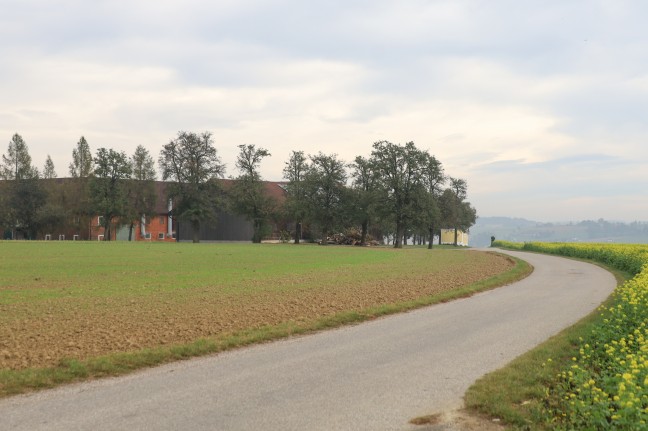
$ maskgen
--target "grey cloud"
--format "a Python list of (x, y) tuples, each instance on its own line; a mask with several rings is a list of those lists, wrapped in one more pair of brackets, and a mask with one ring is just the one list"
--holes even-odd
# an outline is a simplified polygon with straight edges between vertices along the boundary
[[(477, 147), (467, 150), (477, 131), (459, 130), (453, 136), (410, 136), (419, 144), (427, 139), (434, 154), (435, 143), (458, 150), (455, 154), (438, 155), (442, 162), (452, 160), (470, 173), (470, 184), (498, 180), (504, 189), (514, 183), (529, 199), (546, 199), (549, 203), (566, 196), (603, 196), (613, 198), (621, 189), (642, 199), (648, 187), (637, 166), (647, 162), (645, 113), (648, 110), (648, 89), (633, 81), (648, 71), (648, 33), (645, 32), (648, 3), (638, 1), (592, 2), (587, 0), (520, 2), (519, 0), (475, 1), (475, 0), (415, 1), (335, 1), (314, 3), (293, 0), (220, 0), (216, 2), (43, 0), (12, 1), (4, 5), (0, 16), (0, 130), (6, 130), (8, 139), (18, 125), (27, 137), (39, 130), (40, 137), (68, 133), (63, 123), (75, 134), (66, 138), (71, 148), (78, 136), (103, 130), (122, 131), (135, 141), (146, 141), (151, 134), (173, 137), (175, 130), (194, 126), (248, 131), (246, 119), (271, 124), (275, 118), (279, 128), (315, 117), (333, 130), (343, 129), (351, 134), (373, 120), (408, 112), (408, 107), (425, 105), (425, 101), (460, 116), (461, 109), (506, 109), (530, 112), (556, 125), (544, 135), (568, 144), (553, 159), (535, 164), (524, 158), (524, 142), (507, 160), (488, 162), (501, 156)], [(88, 80), (77, 99), (69, 99), (78, 88), (57, 87), (57, 74), (70, 70), (34, 70), (40, 59), (53, 58), (53, 63), (91, 64), (90, 72), (105, 69), (110, 90), (125, 96), (102, 109), (102, 81)], [(344, 87), (335, 86), (345, 75), (315, 77), (309, 70), (303, 74), (281, 74), (297, 65), (316, 61), (347, 66), (362, 77)], [(237, 110), (211, 109), (210, 101), (182, 98), (192, 90), (228, 90), (232, 97), (249, 97)], [(95, 118), (87, 108), (75, 114), (80, 118), (58, 118), (41, 127), (42, 110), (66, 108), (64, 115), (75, 116), (73, 104), (88, 100), (101, 106)], [(162, 77), (143, 91), (148, 81), (131, 81), (127, 87), (115, 71), (144, 69), (163, 70)], [(290, 100), (284, 93), (300, 93), (302, 79), (325, 90)], [(342, 100), (345, 109), (328, 109), (319, 99)], [(479, 198), (499, 199), (503, 208), (507, 205), (507, 195), (494, 193)], [(430, 130), (439, 122), (454, 120), (444, 117), (425, 119)], [(173, 94), (176, 102), (164, 105), (164, 95)], [(297, 148), (302, 142), (281, 142)], [(317, 133), (334, 133), (323, 127)], [(618, 144), (618, 153), (609, 144)]]
[(625, 164), (633, 164), (638, 162), (631, 160), (623, 159), (619, 157), (605, 154), (582, 154), (569, 156), (538, 162), (528, 162), (524, 159), (503, 160), (482, 164), (477, 167), (477, 170), (491, 172), (511, 172), (529, 170), (538, 170), (549, 171), (561, 168), (591, 167), (595, 168), (608, 166), (612, 165), (617, 166)]
[(648, 187), (648, 179), (626, 174), (629, 170), (639, 167), (642, 163), (603, 154), (584, 154), (535, 163), (527, 163), (523, 160), (505, 160), (482, 165), (471, 174), (476, 178), (498, 176), (509, 183), (501, 191), (493, 190), (487, 192), (480, 198), (498, 201), (505, 200), (513, 195), (526, 199), (530, 196), (537, 201), (553, 202), (560, 200), (591, 198), (608, 199), (611, 204), (618, 195), (642, 196)]

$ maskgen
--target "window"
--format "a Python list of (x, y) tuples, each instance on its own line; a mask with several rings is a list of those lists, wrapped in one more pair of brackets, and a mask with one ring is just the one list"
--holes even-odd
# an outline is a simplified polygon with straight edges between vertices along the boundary
[(166, 217), (164, 216), (160, 216), (159, 221), (161, 225), (164, 225), (166, 222)]
[(151, 238), (151, 233), (146, 233), (144, 236), (145, 239), (150, 240)]
[(45, 241), (50, 241), (51, 239), (51, 234), (46, 234), (45, 237)]
[(65, 240), (65, 236), (64, 234), (60, 234), (59, 237), (59, 241)]
[(104, 237), (104, 235), (98, 235), (97, 240), (99, 241), (103, 241)]
[(163, 233), (159, 233), (158, 236), (158, 240), (164, 240), (165, 238), (165, 234)]
[(104, 222), (104, 217), (102, 216), (98, 216), (97, 219), (97, 225), (99, 226), (103, 226)]
[(79, 235), (75, 234), (74, 236), (73, 234), (73, 240), (75, 241), (79, 240)]

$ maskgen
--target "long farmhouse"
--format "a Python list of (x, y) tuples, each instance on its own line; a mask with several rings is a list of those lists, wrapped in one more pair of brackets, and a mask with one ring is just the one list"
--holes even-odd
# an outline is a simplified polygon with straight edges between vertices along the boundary
[[(44, 227), (36, 239), (45, 240), (106, 240), (101, 216), (88, 212), (87, 194), (82, 191), (84, 187), (82, 180), (71, 178), (58, 178), (42, 181), (48, 193), (51, 206), (61, 212), (62, 216), (57, 218), (57, 222), (51, 223)], [(154, 184), (156, 198), (155, 211), (138, 220), (123, 222), (117, 221), (110, 240), (137, 241), (163, 241), (167, 242), (184, 241), (191, 241), (192, 233), (190, 225), (174, 217), (173, 204), (168, 198), (167, 187), (168, 183), (157, 180)], [(215, 221), (201, 222), (200, 241), (250, 241), (253, 233), (252, 223), (241, 216), (230, 212), (224, 208), (217, 212)], [(263, 186), (267, 195), (275, 199), (278, 205), (282, 205), (285, 200), (285, 183), (264, 181)], [(268, 239), (278, 239), (281, 231), (290, 228), (284, 220), (270, 220), (272, 231)], [(233, 180), (219, 180), (223, 189), (229, 189)], [(15, 236), (15, 233), (5, 233), (5, 237), (10, 234)]]

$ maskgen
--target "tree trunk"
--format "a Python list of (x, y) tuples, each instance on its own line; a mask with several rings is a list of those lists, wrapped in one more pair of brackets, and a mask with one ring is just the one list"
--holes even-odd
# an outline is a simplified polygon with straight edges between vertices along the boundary
[(110, 217), (104, 217), (104, 222), (103, 226), (104, 230), (104, 241), (109, 241), (110, 239), (110, 228), (111, 224), (109, 218)]
[(295, 239), (294, 243), (297, 244), (299, 244), (301, 239), (302, 233), (302, 226), (301, 222), (297, 222), (296, 224), (295, 231)]
[(196, 220), (192, 220), (191, 222), (192, 234), (192, 242), (195, 243), (199, 243), (200, 241), (200, 222)]
[(322, 238), (320, 242), (320, 245), (328, 245), (328, 234), (330, 231), (329, 227), (328, 226), (324, 226), (322, 229)]
[(429, 238), (428, 249), (433, 249), (434, 230), (434, 228), (435, 227), (431, 226), (429, 228)]
[(129, 228), (129, 235), (128, 240), (129, 242), (132, 241), (132, 235), (134, 228), (134, 224), (135, 223), (131, 222)]
[(262, 224), (259, 220), (255, 220), (253, 223), (253, 235), (252, 242), (255, 243), (261, 243), (262, 237), (261, 239)]
[(396, 230), (396, 232), (394, 240), (394, 248), (403, 248), (403, 244), (402, 242), (404, 235), (404, 228), (399, 224), (401, 223), (397, 223)]
[(458, 244), (458, 229), (456, 226), (454, 229), (454, 246), (457, 246)]

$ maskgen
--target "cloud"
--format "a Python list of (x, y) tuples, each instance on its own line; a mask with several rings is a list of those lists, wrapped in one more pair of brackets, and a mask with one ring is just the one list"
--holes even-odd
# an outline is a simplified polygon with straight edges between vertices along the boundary
[(263, 161), (263, 176), (278, 180), (290, 150), (337, 153), (345, 160), (370, 153), (372, 142), (385, 139), (399, 144), (411, 140), (440, 158), (448, 174), (469, 180), (469, 196), (481, 214), (531, 216), (541, 211), (549, 221), (553, 212), (565, 220), (588, 209), (594, 219), (613, 206), (634, 219), (645, 213), (643, 206), (632, 202), (645, 200), (646, 178), (643, 167), (648, 157), (648, 131), (642, 114), (648, 109), (648, 82), (644, 18), (648, 5), (637, 1), (600, 2), (555, 0), (542, 2), (452, 0), (397, 2), (382, 0), (333, 1), (319, 4), (289, 0), (230, 0), (214, 2), (127, 1), (28, 0), (6, 4), (0, 17), (0, 56), (5, 60), (0, 70), (0, 140), (21, 132), (29, 146), (35, 163), (40, 166), (50, 152), (60, 174), (66, 171), (73, 147), (83, 134), (93, 149), (104, 146), (132, 153), (140, 143), (154, 154), (180, 130), (212, 131), (223, 160), (232, 168), (237, 145), (250, 143), (269, 149), (273, 156)]
[[(513, 214), (541, 221), (586, 219), (594, 214), (607, 219), (631, 221), (641, 219), (639, 210), (648, 209), (648, 204), (637, 197), (642, 195), (648, 186), (648, 182), (643, 172), (643, 163), (603, 154), (584, 154), (534, 163), (527, 163), (523, 160), (505, 160), (488, 164), (481, 167), (486, 173), (482, 172), (475, 177), (487, 179), (473, 184), (472, 191), (475, 200), (483, 214), (497, 214), (497, 205), (506, 202), (507, 209)], [(514, 177), (514, 181), (505, 181)]]

